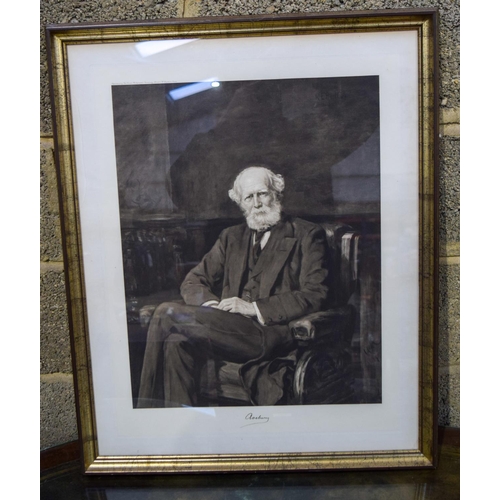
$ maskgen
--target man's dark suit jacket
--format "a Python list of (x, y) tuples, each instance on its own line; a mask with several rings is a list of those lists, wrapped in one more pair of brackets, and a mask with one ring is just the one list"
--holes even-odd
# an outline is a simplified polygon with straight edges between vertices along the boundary
[[(328, 247), (324, 231), (320, 226), (298, 218), (283, 216), (282, 221), (272, 229), (270, 237), (254, 269), (254, 276), (261, 272), (259, 298), (256, 303), (265, 323), (263, 327), (263, 353), (261, 357), (245, 365), (241, 371), (242, 380), (255, 404), (275, 404), (283, 395), (283, 382), (279, 380), (284, 371), (270, 370), (267, 361), (273, 355), (283, 354), (283, 347), (290, 347), (291, 339), (288, 322), (308, 314), (322, 310), (328, 306), (331, 279)], [(196, 267), (188, 273), (181, 287), (181, 294), (186, 304), (199, 306), (210, 300), (220, 300), (233, 297), (240, 297), (244, 285), (252, 232), (245, 223), (224, 230), (213, 247)]]

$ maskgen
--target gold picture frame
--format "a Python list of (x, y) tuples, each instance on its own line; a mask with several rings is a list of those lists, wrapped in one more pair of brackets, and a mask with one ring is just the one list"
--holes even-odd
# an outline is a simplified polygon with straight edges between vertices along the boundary
[[(53, 25), (47, 27), (47, 37), (66, 279), (80, 439), (83, 468), (86, 474), (137, 474), (391, 468), (433, 468), (437, 458), (437, 387), (436, 366), (437, 342), (437, 130), (438, 15), (435, 9), (396, 10), (224, 18), (177, 19), (154, 21)], [(113, 121), (109, 82), (136, 84), (157, 84), (164, 81), (162, 65), (143, 59), (131, 61), (128, 53), (122, 56), (119, 52), (126, 45), (170, 41), (218, 41), (230, 55), (234, 41), (249, 42), (248, 53), (259, 50), (251, 46), (251, 40), (266, 40), (272, 62), (275, 39), (283, 43), (285, 53), (290, 53), (286, 44), (314, 38), (315, 47), (325, 46), (342, 37), (339, 60), (328, 60), (329, 53), (321, 54), (321, 65), (337, 62), (349, 72), (350, 50), (371, 76), (378, 66), (391, 69), (380, 81), (382, 87), (394, 75), (404, 73), (401, 64), (408, 64), (414, 76), (414, 110), (406, 115), (403, 76), (391, 88), (402, 92), (402, 98), (387, 108), (381, 91), (380, 111), (383, 120), (394, 121), (404, 131), (408, 125), (410, 157), (404, 179), (410, 179), (407, 192), (414, 193), (414, 207), (408, 207), (413, 218), (394, 221), (395, 227), (408, 226), (415, 237), (407, 241), (401, 263), (408, 257), (415, 267), (411, 283), (402, 283), (402, 292), (409, 291), (410, 316), (396, 319), (408, 325), (409, 334), (386, 333), (382, 325), (383, 348), (394, 343), (394, 351), (386, 352), (380, 368), (389, 374), (385, 361), (398, 365), (399, 343), (413, 345), (406, 364), (411, 367), (410, 400), (411, 438), (401, 438), (402, 446), (363, 449), (355, 435), (360, 433), (380, 443), (385, 432), (389, 443), (398, 442), (400, 430), (386, 428), (381, 424), (346, 431), (341, 445), (315, 451), (306, 445), (313, 433), (328, 436), (328, 424), (318, 429), (292, 405), (289, 409), (299, 423), (285, 436), (271, 432), (265, 438), (272, 442), (296, 440), (296, 447), (263, 445), (260, 452), (238, 447), (240, 427), (228, 428), (226, 443), (218, 449), (215, 440), (195, 453), (191, 445), (184, 454), (181, 446), (172, 451), (135, 452), (142, 444), (156, 439), (151, 428), (128, 445), (140, 427), (134, 415), (146, 415), (149, 410), (134, 408), (122, 423), (118, 407), (101, 410), (102, 401), (113, 399), (113, 376), (106, 381), (100, 371), (104, 356), (118, 373), (121, 358), (113, 359), (115, 338), (126, 335), (123, 317), (109, 318), (110, 325), (116, 319), (118, 337), (98, 337), (93, 332), (106, 316), (107, 292), (95, 300), (99, 273), (108, 273), (112, 261), (121, 269), (115, 257), (96, 265), (96, 256), (121, 252), (105, 235), (120, 229), (110, 223), (119, 220), (117, 198), (111, 197), (105, 206), (99, 206), (101, 198), (91, 195), (108, 185), (90, 166), (93, 148), (101, 148), (89, 124), (100, 123), (100, 135), (113, 138)], [(388, 214), (387, 207), (399, 207), (393, 181), (396, 158), (382, 177), (384, 195), (396, 205), (382, 205), (382, 214)], [(114, 145), (111, 139), (107, 159), (100, 168), (116, 188), (116, 166), (113, 162)], [(408, 36), (412, 59), (403, 52), (392, 52), (394, 36)], [(321, 422), (330, 419), (332, 404), (315, 408)], [(391, 146), (392, 139), (381, 124), (382, 164), (387, 145)], [(95, 209), (109, 214), (110, 225), (96, 226)], [(382, 286), (383, 322), (394, 313), (384, 296), (387, 290)], [(383, 398), (380, 403), (369, 405), (351, 405), (356, 413), (384, 407)], [(149, 411), (163, 416), (192, 410), (166, 408)], [(301, 66), (305, 56), (300, 54), (289, 58), (286, 68)], [(106, 59), (95, 59), (100, 50), (118, 50)], [(101, 413), (113, 414), (108, 423), (102, 423)], [(223, 67), (235, 63), (221, 58), (216, 60)], [(140, 65), (140, 71), (126, 77), (136, 63)], [(245, 81), (245, 67), (234, 77)], [(386, 387), (383, 382), (384, 397), (397, 387)], [(124, 285), (118, 281), (118, 296), (122, 298)], [(192, 51), (175, 63), (184, 64)], [(116, 436), (107, 434), (111, 427), (117, 427)], [(387, 265), (382, 244), (382, 268)], [(323, 76), (307, 72), (303, 78)], [(399, 416), (393, 415), (395, 428), (399, 425)], [(353, 75), (332, 73), (333, 78)], [(137, 74), (145, 74), (143, 81), (137, 81)], [(186, 436), (194, 430), (186, 424)], [(394, 288), (399, 286), (398, 277), (394, 276)], [(105, 280), (114, 281), (116, 276), (110, 274)], [(290, 78), (277, 73), (276, 79)], [(177, 441), (184, 439), (178, 431)]]

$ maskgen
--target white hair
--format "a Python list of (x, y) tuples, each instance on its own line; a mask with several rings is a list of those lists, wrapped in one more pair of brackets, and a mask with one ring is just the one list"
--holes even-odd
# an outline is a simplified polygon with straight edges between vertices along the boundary
[(280, 200), (284, 191), (285, 183), (282, 175), (273, 173), (272, 171), (265, 167), (256, 165), (248, 167), (241, 171), (236, 178), (233, 185), (233, 188), (228, 191), (230, 199), (239, 204), (241, 203), (242, 192), (241, 191), (240, 181), (242, 176), (249, 171), (256, 170), (262, 170), (266, 175), (268, 188), (272, 190), (275, 194), (277, 199)]

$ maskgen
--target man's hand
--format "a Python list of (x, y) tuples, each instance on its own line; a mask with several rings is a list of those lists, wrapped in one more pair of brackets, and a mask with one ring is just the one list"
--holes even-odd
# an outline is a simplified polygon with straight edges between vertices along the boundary
[(253, 317), (257, 315), (255, 308), (253, 304), (245, 301), (237, 297), (231, 297), (233, 298), (228, 298), (221, 301), (216, 308), (222, 310), (233, 313), (238, 313), (248, 317)]

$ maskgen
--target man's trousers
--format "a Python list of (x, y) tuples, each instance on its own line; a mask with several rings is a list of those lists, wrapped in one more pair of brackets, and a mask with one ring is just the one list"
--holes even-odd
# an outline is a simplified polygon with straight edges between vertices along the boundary
[[(150, 322), (141, 376), (138, 401), (138, 407), (143, 408), (155, 406), (166, 407), (196, 406), (201, 372), (207, 365), (207, 361), (214, 360), (243, 363), (259, 358), (263, 352), (263, 330), (258, 322), (242, 315), (219, 310), (211, 307), (199, 307), (167, 302), (157, 307)], [(163, 395), (158, 398), (157, 389), (163, 381)]]

